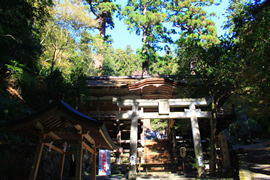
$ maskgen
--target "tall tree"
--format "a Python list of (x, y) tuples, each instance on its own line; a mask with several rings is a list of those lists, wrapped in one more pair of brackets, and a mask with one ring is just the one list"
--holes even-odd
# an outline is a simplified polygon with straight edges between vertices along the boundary
[(124, 10), (121, 15), (125, 18), (125, 22), (128, 26), (128, 30), (135, 31), (137, 35), (142, 34), (142, 38), (143, 46), (140, 53), (143, 61), (142, 65), (143, 69), (142, 74), (145, 75), (149, 75), (149, 64), (156, 56), (156, 50), (160, 48), (157, 46), (158, 42), (163, 41), (167, 38), (166, 33), (167, 29), (164, 27), (162, 23), (165, 22), (167, 16), (164, 12), (164, 5), (162, 0), (153, 1), (141, 0), (135, 1), (137, 0), (129, 0), (127, 5), (126, 5)]
[[(106, 35), (106, 29), (107, 27), (114, 28), (113, 17), (114, 13), (118, 10), (119, 6), (113, 3), (113, 0), (85, 0), (85, 2), (87, 2), (90, 7), (90, 10), (93, 15), (94, 15), (97, 22), (95, 28), (98, 29), (100, 36), (103, 40), (102, 42), (104, 43), (108, 40), (109, 36)], [(101, 70), (102, 68), (103, 54), (100, 52), (103, 51), (104, 46), (103, 48), (102, 44), (101, 46), (98, 50), (97, 57), (96, 55), (95, 61), (95, 65), (98, 70)], [(101, 74), (100, 72), (99, 75)]]
[(86, 7), (82, 6), (80, 0), (73, 1), (65, 0), (67, 1), (62, 1), (54, 0), (54, 6), (50, 9), (51, 17), (46, 24), (46, 25), (43, 29), (42, 39), (40, 43), (43, 45), (43, 54), (40, 59), (40, 63), (42, 66), (40, 72), (45, 71), (46, 73), (46, 69), (50, 69), (51, 74), (55, 68), (60, 68), (65, 74), (70, 73), (70, 69), (77, 65), (76, 59), (79, 59), (77, 52), (79, 47), (76, 39), (82, 38), (83, 34), (86, 30), (91, 30), (95, 25), (96, 21), (90, 16)]

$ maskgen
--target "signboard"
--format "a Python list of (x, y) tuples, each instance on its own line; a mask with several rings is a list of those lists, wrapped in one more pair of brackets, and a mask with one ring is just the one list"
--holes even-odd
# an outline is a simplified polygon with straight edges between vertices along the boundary
[(159, 100), (159, 105), (158, 103), (159, 110), (159, 114), (163, 115), (164, 114), (169, 114), (170, 112), (170, 108), (169, 101), (167, 100)]
[(110, 156), (110, 150), (108, 150), (100, 149), (99, 152), (99, 173), (97, 174), (102, 175), (111, 175), (111, 171)]

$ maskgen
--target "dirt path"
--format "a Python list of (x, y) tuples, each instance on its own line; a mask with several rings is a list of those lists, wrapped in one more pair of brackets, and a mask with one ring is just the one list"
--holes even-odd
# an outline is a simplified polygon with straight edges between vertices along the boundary
[(237, 150), (239, 155), (240, 165), (240, 179), (247, 179), (262, 180), (266, 179), (269, 180), (270, 178), (270, 141), (267, 142), (253, 145), (245, 146), (238, 147)]

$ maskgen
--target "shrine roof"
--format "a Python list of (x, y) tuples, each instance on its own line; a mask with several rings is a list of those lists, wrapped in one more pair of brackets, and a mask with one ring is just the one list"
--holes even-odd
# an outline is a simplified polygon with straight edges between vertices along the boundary
[(157, 76), (114, 76), (96, 77), (88, 77), (87, 80), (89, 87), (126, 87), (129, 85), (140, 82), (140, 81), (148, 79), (161, 79), (159, 78), (165, 79), (168, 81), (176, 81), (176, 76), (171, 75), (169, 76), (159, 76), (155, 75)]
[(90, 136), (94, 141), (96, 146), (104, 149), (108, 149), (112, 150), (115, 146), (107, 131), (107, 130), (103, 122), (96, 120), (85, 115), (73, 108), (62, 100), (56, 100), (49, 104), (49, 105), (38, 112), (24, 118), (15, 120), (9, 122), (8, 126), (13, 130), (25, 137), (33, 141), (39, 141), (40, 133), (47, 134), (46, 138), (46, 142), (55, 141), (64, 142), (62, 141), (78, 142), (78, 135), (79, 131)]
[[(122, 76), (92, 77), (87, 78), (88, 87), (90, 90), (92, 95), (97, 97), (102, 96), (108, 96), (112, 95), (113, 96), (134, 95), (138, 95), (142, 98), (149, 99), (154, 99), (161, 98), (159, 99), (171, 98), (173, 94), (177, 94), (177, 89), (176, 87), (180, 85), (177, 81), (177, 77), (172, 75), (168, 76)], [(101, 92), (100, 89), (104, 89)]]

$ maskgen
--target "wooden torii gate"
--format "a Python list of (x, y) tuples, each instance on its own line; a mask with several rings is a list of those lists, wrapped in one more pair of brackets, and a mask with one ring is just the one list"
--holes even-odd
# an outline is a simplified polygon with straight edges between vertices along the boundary
[[(118, 107), (132, 107), (132, 110), (128, 110), (126, 113), (118, 112), (116, 116), (117, 119), (131, 119), (130, 142), (130, 161), (131, 167), (129, 173), (129, 179), (136, 179), (136, 167), (137, 151), (137, 147), (138, 119), (182, 119), (186, 118), (191, 120), (191, 124), (193, 137), (194, 149), (197, 163), (199, 166), (198, 171), (198, 175), (201, 176), (204, 172), (204, 165), (202, 148), (199, 127), (198, 122), (198, 118), (211, 118), (212, 116), (211, 111), (201, 111), (201, 109), (197, 109), (197, 107), (207, 106), (211, 103), (204, 98), (194, 99), (132, 99), (127, 99), (113, 98), (113, 102), (117, 103)], [(170, 109), (172, 107), (188, 107), (182, 112), (171, 112)], [(144, 112), (143, 108), (147, 108), (149, 107), (158, 107), (158, 112)]]

